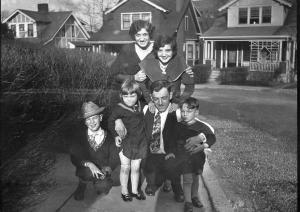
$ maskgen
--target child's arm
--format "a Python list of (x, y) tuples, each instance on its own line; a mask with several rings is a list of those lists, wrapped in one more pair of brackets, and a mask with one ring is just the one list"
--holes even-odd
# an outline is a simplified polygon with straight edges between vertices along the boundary
[(121, 119), (122, 118), (122, 114), (120, 110), (120, 108), (121, 107), (117, 106), (112, 110), (112, 112), (108, 120), (108, 128), (111, 133), (113, 137), (114, 138), (118, 136), (119, 136), (115, 129), (115, 122), (117, 119)]
[(194, 78), (190, 75), (185, 72), (182, 75), (181, 79), (181, 83), (184, 84), (185, 87), (182, 94), (181, 93), (179, 101), (180, 101), (180, 102), (186, 99), (192, 95), (194, 91), (195, 86), (194, 82)]

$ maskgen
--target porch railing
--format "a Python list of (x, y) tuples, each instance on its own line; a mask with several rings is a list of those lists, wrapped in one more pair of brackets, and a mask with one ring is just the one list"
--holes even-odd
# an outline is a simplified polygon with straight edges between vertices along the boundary
[(281, 63), (283, 62), (268, 62), (264, 63), (256, 62), (250, 62), (250, 69), (248, 70), (252, 71), (256, 71), (269, 72), (273, 72), (277, 69), (281, 67)]

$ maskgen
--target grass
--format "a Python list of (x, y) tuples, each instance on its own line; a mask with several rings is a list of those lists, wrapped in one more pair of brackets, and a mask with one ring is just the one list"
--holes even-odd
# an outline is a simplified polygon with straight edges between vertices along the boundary
[[(251, 211), (296, 211), (297, 187), (297, 152), (296, 148), (297, 144), (297, 123), (296, 116), (297, 112), (296, 95), (278, 92), (272, 90), (260, 91), (232, 90), (204, 89), (199, 92), (200, 104), (200, 113), (209, 118), (208, 122), (216, 129), (217, 143), (212, 147), (213, 151), (209, 158), (210, 164), (219, 176), (220, 181), (237, 211), (243, 211), (246, 207)], [(238, 207), (235, 203), (239, 202), (241, 197), (245, 205)], [(203, 96), (208, 98), (202, 99)]]

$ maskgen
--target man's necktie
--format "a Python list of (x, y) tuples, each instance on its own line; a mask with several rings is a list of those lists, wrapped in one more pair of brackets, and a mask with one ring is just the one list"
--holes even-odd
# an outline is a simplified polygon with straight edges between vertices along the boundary
[(150, 151), (151, 153), (155, 153), (159, 151), (160, 147), (160, 141), (161, 125), (161, 119), (159, 111), (154, 117), (153, 127), (152, 132), (152, 138), (150, 144)]

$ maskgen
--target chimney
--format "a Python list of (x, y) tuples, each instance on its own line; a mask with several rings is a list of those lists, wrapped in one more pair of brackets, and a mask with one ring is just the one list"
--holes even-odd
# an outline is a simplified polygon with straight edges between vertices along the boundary
[(185, 0), (176, 0), (176, 12), (180, 12), (183, 6)]
[(48, 8), (48, 4), (46, 3), (42, 3), (37, 5), (38, 7), (38, 12), (42, 12), (47, 13), (49, 11)]

